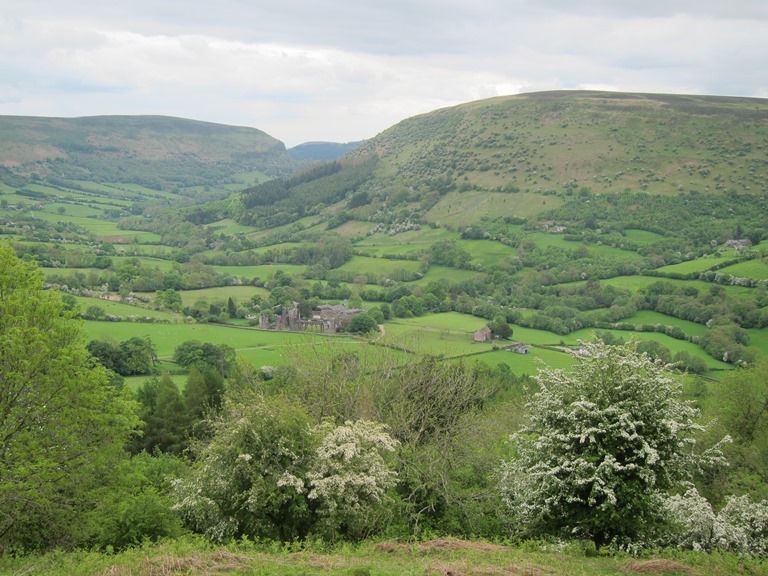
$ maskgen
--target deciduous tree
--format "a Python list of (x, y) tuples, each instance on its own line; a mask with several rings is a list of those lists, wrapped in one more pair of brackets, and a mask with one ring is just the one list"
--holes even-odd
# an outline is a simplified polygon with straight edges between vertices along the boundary
[(130, 432), (137, 424), (133, 403), (110, 385), (107, 370), (92, 361), (86, 349), (82, 326), (64, 309), (59, 293), (43, 290), (42, 276), (36, 267), (18, 260), (10, 248), (0, 245), (0, 552), (15, 547), (31, 548), (71, 544), (76, 537), (78, 521), (86, 511), (94, 506), (98, 487), (112, 472), (115, 463), (124, 455), (123, 446)]

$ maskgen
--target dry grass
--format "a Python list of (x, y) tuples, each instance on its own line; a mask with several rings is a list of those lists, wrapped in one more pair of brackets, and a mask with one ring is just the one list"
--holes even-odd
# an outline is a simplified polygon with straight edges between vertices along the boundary
[[(140, 564), (139, 576), (176, 576), (180, 574), (200, 576), (224, 576), (230, 573), (243, 568), (247, 565), (247, 557), (224, 551), (218, 551), (213, 553), (182, 557), (172, 557), (168, 556), (155, 558), (147, 558)], [(134, 574), (129, 568), (113, 565), (102, 576), (128, 576)]]
[(689, 567), (674, 561), (661, 559), (653, 559), (651, 560), (638, 560), (629, 562), (623, 567), (622, 572), (633, 574), (658, 574), (667, 575), (690, 574), (697, 574)]
[(519, 566), (515, 565), (501, 566), (487, 566), (481, 567), (469, 566), (465, 563), (440, 563), (431, 566), (425, 570), (425, 576), (542, 576), (556, 573), (550, 569), (532, 565), (528, 566)]
[(410, 544), (393, 541), (388, 541), (377, 544), (374, 548), (378, 551), (390, 553), (408, 551), (416, 551), (424, 553), (435, 552), (448, 552), (472, 550), (490, 552), (500, 552), (507, 551), (509, 547), (482, 542), (466, 541), (453, 538), (443, 538), (416, 544)]

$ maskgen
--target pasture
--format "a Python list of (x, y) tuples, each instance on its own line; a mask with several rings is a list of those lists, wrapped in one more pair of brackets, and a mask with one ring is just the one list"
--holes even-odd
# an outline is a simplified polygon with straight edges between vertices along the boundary
[(749, 278), (763, 280), (768, 279), (768, 261), (763, 257), (744, 261), (719, 269), (718, 272), (724, 275), (731, 275), (735, 277)]
[(160, 235), (149, 232), (126, 230), (118, 228), (117, 224), (113, 222), (92, 218), (75, 216), (66, 214), (62, 215), (58, 214), (50, 213), (46, 211), (37, 210), (32, 213), (33, 216), (52, 223), (64, 222), (68, 222), (86, 230), (96, 238), (114, 242), (118, 240), (123, 243), (135, 240), (142, 243), (157, 242), (159, 243), (161, 239)]
[(443, 279), (453, 282), (459, 282), (475, 278), (478, 274), (478, 272), (453, 268), (444, 266), (438, 266), (432, 265), (422, 277), (412, 283), (416, 285), (426, 285), (433, 281), (439, 281)]
[[(608, 332), (627, 341), (634, 339), (637, 340), (652, 340), (658, 342), (668, 348), (673, 356), (678, 352), (685, 351), (704, 360), (707, 366), (711, 370), (725, 370), (732, 369), (733, 366), (712, 357), (707, 354), (697, 345), (687, 341), (675, 339), (662, 333), (614, 330), (599, 330), (602, 332)], [(579, 341), (594, 341), (596, 329), (590, 328), (576, 331), (564, 337), (563, 340), (570, 346), (578, 346)]]
[(383, 232), (379, 232), (369, 236), (355, 244), (355, 250), (374, 256), (393, 255), (416, 255), (430, 248), (434, 243), (459, 239), (459, 234), (440, 227), (434, 228), (427, 226), (422, 226), (417, 230), (411, 230), (391, 235)]
[(394, 260), (379, 258), (375, 258), (364, 256), (353, 256), (350, 260), (340, 267), (339, 270), (361, 274), (374, 274), (387, 277), (394, 275), (400, 270), (412, 273), (417, 273), (421, 265), (420, 261), (406, 260)]
[(250, 280), (258, 278), (265, 282), (270, 279), (279, 271), (292, 275), (300, 275), (306, 270), (307, 266), (303, 265), (283, 264), (266, 264), (268, 265), (248, 266), (211, 266), (219, 273)]
[(301, 333), (265, 331), (259, 329), (209, 324), (140, 324), (128, 322), (116, 322), (84, 321), (85, 329), (88, 339), (107, 340), (119, 342), (135, 337), (149, 337), (155, 346), (159, 359), (170, 359), (175, 349), (182, 343), (189, 340), (195, 340), (220, 345), (225, 344), (235, 349), (238, 357), (257, 366), (265, 364), (275, 365), (286, 362), (280, 351), (290, 347), (302, 346), (336, 344), (341, 341), (354, 345), (364, 344), (363, 340), (335, 336)]
[(85, 312), (89, 307), (96, 306), (103, 309), (106, 314), (110, 314), (114, 316), (127, 318), (131, 316), (150, 317), (169, 322), (177, 322), (181, 320), (180, 315), (169, 312), (156, 310), (98, 298), (82, 297), (76, 296), (75, 298), (80, 308), (81, 312)]
[(507, 193), (491, 192), (487, 190), (472, 190), (463, 192), (450, 192), (444, 195), (425, 215), (430, 222), (437, 222), (465, 227), (467, 223), (479, 220), (482, 215), (529, 217), (546, 210), (558, 207), (563, 203), (562, 199), (555, 196), (545, 196), (533, 192)]
[(230, 297), (237, 303), (242, 303), (250, 300), (252, 296), (259, 296), (266, 299), (269, 295), (269, 291), (264, 288), (253, 286), (226, 286), (200, 289), (179, 291), (184, 306), (190, 306), (199, 301), (205, 301), (211, 303), (226, 303)]
[[(557, 335), (546, 331), (513, 326), (514, 333), (509, 341), (502, 341), (473, 342), (473, 333), (487, 324), (484, 319), (456, 312), (449, 312), (420, 317), (403, 319), (399, 318), (385, 324), (386, 336), (380, 340), (384, 343), (400, 346), (418, 353), (424, 353), (448, 357), (465, 357), (470, 361), (478, 361), (492, 365), (506, 363), (515, 374), (534, 374), (539, 367), (545, 365), (555, 368), (567, 368), (573, 364), (573, 356), (567, 353), (538, 346), (556, 346), (561, 338)], [(495, 349), (509, 344), (514, 341), (531, 345), (528, 355)]]
[(648, 325), (675, 326), (680, 328), (689, 336), (703, 336), (706, 331), (706, 326), (685, 320), (680, 319), (650, 310), (642, 310), (630, 317), (621, 321), (624, 322), (639, 325)]
[(657, 269), (657, 272), (664, 274), (681, 274), (698, 273), (703, 272), (719, 264), (732, 260), (735, 256), (733, 251), (724, 252), (719, 256), (708, 256), (662, 267)]
[(511, 247), (496, 241), (490, 240), (458, 240), (455, 245), (470, 254), (472, 261), (482, 265), (486, 267), (496, 265), (503, 260), (513, 258), (517, 256), (517, 250)]

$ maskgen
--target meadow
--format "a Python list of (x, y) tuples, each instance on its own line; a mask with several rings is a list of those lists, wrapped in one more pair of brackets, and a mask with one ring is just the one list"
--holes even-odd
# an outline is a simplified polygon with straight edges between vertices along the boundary
[(703, 257), (671, 265), (661, 267), (656, 270), (661, 274), (686, 274), (703, 272), (715, 266), (733, 259), (734, 255), (732, 251), (727, 252), (720, 256), (713, 256)]
[(732, 275), (736, 277), (751, 278), (753, 279), (764, 280), (768, 279), (768, 263), (764, 257), (744, 261), (719, 269), (718, 272), (724, 275)]

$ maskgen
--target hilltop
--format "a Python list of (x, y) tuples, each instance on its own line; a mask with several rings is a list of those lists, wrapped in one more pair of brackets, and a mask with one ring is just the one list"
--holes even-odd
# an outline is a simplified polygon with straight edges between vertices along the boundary
[[(466, 225), (486, 215), (528, 217), (559, 206), (574, 195), (633, 192), (673, 196), (686, 192), (719, 194), (765, 192), (768, 187), (765, 172), (768, 141), (768, 99), (577, 91), (561, 91), (515, 95), (472, 102), (406, 119), (365, 142), (341, 160), (339, 172), (294, 180), (313, 192), (305, 198), (300, 190), (290, 193), (294, 201), (279, 200), (282, 221), (325, 212), (329, 216), (348, 209), (351, 217), (376, 221), (393, 214), (418, 220)], [(263, 190), (257, 187), (245, 193), (244, 208), (266, 204)], [(367, 175), (351, 188), (342, 173), (361, 170), (363, 164)], [(317, 187), (325, 188), (326, 194), (317, 195)], [(262, 216), (263, 226), (274, 224)]]
[(258, 129), (161, 116), (99, 116), (76, 118), (59, 118), (0, 116), (0, 181), (17, 188), (29, 183), (49, 182), (58, 185), (69, 185), (68, 181), (107, 182), (139, 185), (147, 188), (199, 196), (201, 191), (189, 190), (194, 187), (209, 187), (240, 182), (240, 188), (256, 182), (288, 174), (298, 165), (287, 152), (283, 143)]

